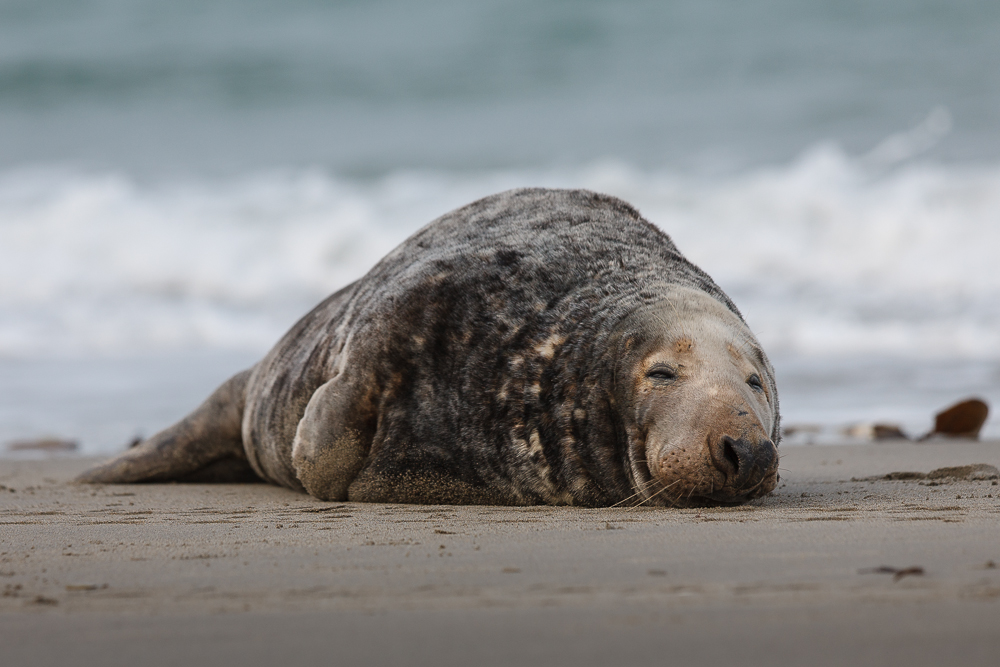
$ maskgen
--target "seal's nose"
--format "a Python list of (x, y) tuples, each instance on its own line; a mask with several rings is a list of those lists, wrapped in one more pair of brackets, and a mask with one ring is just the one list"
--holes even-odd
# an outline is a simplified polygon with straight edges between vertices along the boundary
[(738, 491), (752, 488), (758, 485), (767, 474), (772, 471), (777, 455), (776, 447), (771, 440), (766, 439), (753, 443), (743, 438), (735, 439), (729, 436), (723, 436), (710, 448), (713, 463), (726, 477), (726, 485)]

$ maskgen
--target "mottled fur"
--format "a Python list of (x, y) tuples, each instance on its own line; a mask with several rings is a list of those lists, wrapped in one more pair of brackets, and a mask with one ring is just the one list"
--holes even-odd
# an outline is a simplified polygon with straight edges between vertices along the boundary
[[(295, 325), (258, 365), (234, 378), (187, 420), (82, 476), (83, 481), (134, 481), (177, 477), (194, 472), (213, 460), (244, 455), (255, 472), (266, 480), (328, 499), (387, 502), (612, 505), (638, 493), (634, 462), (630, 458), (630, 437), (619, 365), (647, 335), (627, 323), (646, 310), (660, 308), (679, 287), (707, 294), (742, 323), (737, 308), (706, 274), (681, 256), (670, 239), (623, 201), (587, 191), (522, 189), (487, 197), (448, 214), (427, 225), (384, 258), (366, 276), (325, 300)], [(774, 414), (768, 435), (777, 443), (777, 398), (769, 368), (761, 355)]]

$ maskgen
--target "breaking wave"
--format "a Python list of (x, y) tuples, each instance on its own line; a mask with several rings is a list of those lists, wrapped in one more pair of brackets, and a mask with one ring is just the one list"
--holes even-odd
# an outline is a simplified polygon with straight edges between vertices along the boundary
[(333, 290), (359, 277), (389, 250), (434, 217), (478, 197), (516, 186), (584, 187), (617, 195), (637, 205), (646, 217), (668, 232), (686, 255), (709, 272), (736, 301), (772, 356), (867, 354), (996, 359), (1000, 354), (1000, 276), (996, 256), (1000, 243), (1000, 166), (913, 164), (895, 169), (870, 157), (850, 158), (834, 146), (819, 146), (787, 166), (762, 167), (724, 178), (640, 171), (615, 161), (564, 170), (463, 173), (397, 172), (375, 180), (351, 180), (319, 170), (270, 171), (222, 181), (141, 183), (122, 174), (53, 168), (21, 169), (0, 174), (0, 357), (144, 354), (193, 349), (266, 350), (298, 316)]

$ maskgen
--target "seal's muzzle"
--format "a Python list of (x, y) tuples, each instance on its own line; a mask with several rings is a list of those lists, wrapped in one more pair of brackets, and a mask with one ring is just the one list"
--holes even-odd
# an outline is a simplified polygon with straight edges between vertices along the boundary
[(743, 496), (753, 491), (766, 479), (774, 474), (777, 463), (777, 450), (772, 440), (764, 438), (755, 443), (745, 438), (735, 438), (725, 435), (711, 443), (709, 449), (713, 464), (725, 477), (724, 494), (731, 496)]

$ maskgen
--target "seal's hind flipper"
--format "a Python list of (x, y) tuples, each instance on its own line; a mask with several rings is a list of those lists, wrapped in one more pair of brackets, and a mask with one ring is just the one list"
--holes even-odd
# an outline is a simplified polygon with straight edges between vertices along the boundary
[(77, 483), (130, 483), (152, 481), (181, 480), (224, 459), (246, 460), (243, 447), (241, 429), (246, 387), (251, 371), (247, 370), (234, 376), (222, 385), (200, 406), (184, 419), (107, 462), (86, 471), (76, 478)]

